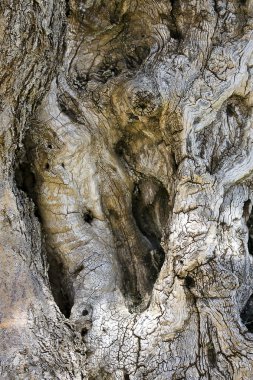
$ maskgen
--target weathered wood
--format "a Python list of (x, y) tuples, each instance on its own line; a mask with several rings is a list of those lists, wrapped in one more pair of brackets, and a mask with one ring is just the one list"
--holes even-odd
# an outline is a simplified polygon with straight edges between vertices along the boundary
[(1, 377), (9, 379), (97, 379), (138, 380), (253, 379), (253, 310), (252, 209), (253, 136), (252, 132), (253, 2), (249, 0), (101, 1), (54, 0), (18, 1), (1, 2), (0, 32), (1, 46), (0, 73), (1, 119), (1, 203), (1, 264), (0, 268), (1, 290)]

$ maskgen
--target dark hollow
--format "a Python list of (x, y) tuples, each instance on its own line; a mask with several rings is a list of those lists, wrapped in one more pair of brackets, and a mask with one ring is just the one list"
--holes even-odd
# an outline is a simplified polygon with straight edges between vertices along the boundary
[[(249, 204), (251, 203), (247, 203), (250, 201), (246, 201), (244, 205), (243, 214), (244, 217), (247, 221), (248, 233), (249, 231), (248, 240), (248, 251), (250, 255), (253, 255), (253, 212), (250, 213), (249, 212)], [(253, 211), (253, 209), (251, 210)]]
[(17, 188), (21, 190), (27, 194), (29, 198), (33, 199), (34, 197), (34, 189), (36, 182), (35, 176), (33, 172), (32, 173), (30, 164), (26, 163), (22, 163), (16, 168), (15, 173), (15, 180), (17, 187)]
[(208, 359), (209, 362), (211, 367), (215, 367), (217, 362), (217, 359), (215, 350), (213, 346), (210, 346), (207, 351), (207, 355)]
[(82, 312), (82, 316), (87, 316), (89, 314), (88, 310), (84, 309)]
[(48, 254), (49, 269), (48, 273), (50, 285), (53, 297), (61, 312), (66, 318), (70, 317), (71, 312), (74, 302), (73, 295), (73, 291), (71, 283), (67, 280), (63, 265), (62, 263), (53, 256), (53, 254)]
[(66, 0), (65, 5), (66, 3), (65, 7), (65, 11), (66, 17), (69, 17), (71, 15), (70, 2), (69, 0)]
[(85, 326), (83, 329), (82, 327), (81, 333), (82, 338), (83, 337), (87, 334), (88, 330)]
[(84, 213), (83, 218), (86, 223), (91, 224), (93, 220), (93, 216), (91, 211), (89, 209), (88, 211)]
[(251, 296), (249, 299), (241, 312), (240, 316), (243, 323), (247, 328), (249, 332), (253, 333), (253, 295), (251, 295)]
[(179, 41), (182, 40), (182, 35), (179, 31), (175, 30), (170, 30), (170, 36), (174, 39)]
[(120, 140), (116, 143), (115, 148), (115, 153), (120, 157), (121, 157), (125, 154), (127, 153), (127, 145), (125, 141), (124, 140)]
[(232, 104), (228, 104), (227, 107), (227, 115), (231, 117), (235, 115), (235, 110)]
[[(150, 274), (150, 281), (154, 283), (159, 273), (165, 258), (165, 254), (161, 244), (162, 231), (161, 229), (165, 224), (168, 218), (169, 210), (169, 197), (167, 192), (161, 183), (150, 179), (151, 180), (141, 182), (134, 190), (132, 202), (132, 212), (137, 225), (142, 234), (148, 239), (152, 248), (152, 252), (144, 258), (145, 265), (149, 268)], [(148, 191), (149, 185), (152, 189), (154, 187), (157, 189), (154, 197), (152, 201), (147, 203), (145, 200), (145, 192)]]
[(191, 288), (195, 287), (195, 281), (191, 276), (187, 275), (185, 278), (185, 286), (190, 289)]

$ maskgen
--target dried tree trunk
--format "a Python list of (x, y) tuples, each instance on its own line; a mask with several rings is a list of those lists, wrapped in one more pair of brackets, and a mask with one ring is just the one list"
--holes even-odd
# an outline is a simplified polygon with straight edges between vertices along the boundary
[(224, 379), (253, 379), (253, 215), (251, 211), (253, 200), (253, 112), (253, 0), (33, 0), (2, 0), (0, 4), (0, 176), (0, 239), (1, 243), (0, 270), (1, 290), (0, 325), (1, 329), (0, 378), (5, 379), (171, 380)]

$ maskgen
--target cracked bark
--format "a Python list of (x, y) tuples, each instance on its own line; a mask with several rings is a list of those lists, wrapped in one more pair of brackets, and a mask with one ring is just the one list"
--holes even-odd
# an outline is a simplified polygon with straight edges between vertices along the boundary
[(0, 193), (1, 289), (0, 328), (1, 340), (0, 369), (1, 379), (39, 379), (138, 380), (253, 379), (253, 260), (252, 256), (253, 222), (252, 76), (253, 58), (252, 22), (253, 2), (235, 0), (113, 1), (41, 0), (31, 1), (3, 0), (0, 5), (0, 121)]

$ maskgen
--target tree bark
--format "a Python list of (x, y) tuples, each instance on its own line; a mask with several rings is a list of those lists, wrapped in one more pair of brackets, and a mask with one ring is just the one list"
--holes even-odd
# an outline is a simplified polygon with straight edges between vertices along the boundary
[(0, 238), (1, 246), (0, 371), (1, 379), (173, 380), (222, 379), (240, 380), (253, 379), (253, 198), (253, 134), (252, 130), (253, 78), (253, 0), (107, 0), (2, 0), (0, 6), (0, 177)]

